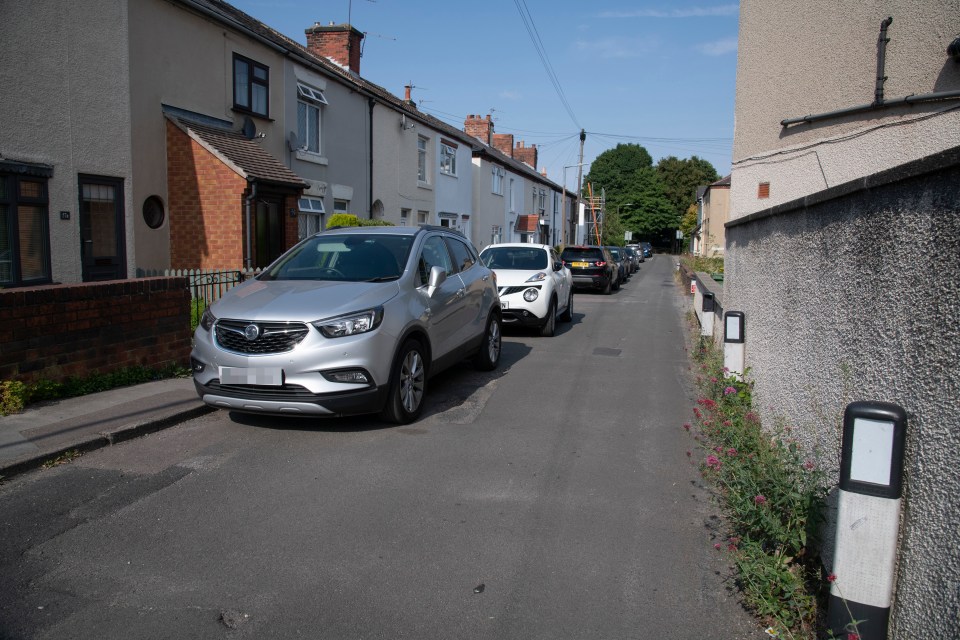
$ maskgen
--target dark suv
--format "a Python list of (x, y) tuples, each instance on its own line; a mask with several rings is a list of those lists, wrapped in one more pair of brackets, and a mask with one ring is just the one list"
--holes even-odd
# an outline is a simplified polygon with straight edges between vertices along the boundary
[(571, 246), (564, 248), (561, 257), (562, 263), (572, 272), (574, 288), (589, 288), (598, 289), (607, 294), (619, 287), (618, 264), (606, 248), (599, 246)]

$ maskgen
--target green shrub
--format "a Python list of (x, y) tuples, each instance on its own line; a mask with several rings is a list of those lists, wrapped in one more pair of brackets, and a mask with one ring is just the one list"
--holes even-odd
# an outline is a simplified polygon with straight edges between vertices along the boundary
[(772, 429), (764, 429), (757, 414), (752, 411), (752, 384), (747, 371), (743, 380), (729, 374), (722, 366), (722, 355), (711, 341), (702, 341), (695, 354), (700, 367), (697, 383), (701, 393), (694, 411), (696, 422), (695, 438), (705, 452), (700, 464), (702, 474), (712, 485), (726, 515), (730, 532), (728, 540), (714, 546), (732, 554), (746, 603), (782, 637), (815, 638), (819, 595), (821, 583), (816, 534), (822, 519), (826, 494), (816, 460), (806, 457), (787, 426), (777, 425)]
[(327, 228), (340, 227), (353, 227), (376, 226), (395, 226), (394, 223), (385, 220), (373, 219), (362, 219), (353, 214), (338, 213), (331, 216), (327, 224)]
[(7, 415), (22, 411), (27, 402), (27, 388), (25, 384), (19, 381), (2, 381), (0, 384), (0, 415)]

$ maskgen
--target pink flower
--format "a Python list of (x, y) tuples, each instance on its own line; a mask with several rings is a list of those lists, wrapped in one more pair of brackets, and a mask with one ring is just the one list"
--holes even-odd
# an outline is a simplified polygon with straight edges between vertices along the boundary
[(728, 457), (734, 457), (736, 456), (738, 452), (736, 448), (731, 448), (727, 449), (726, 453)]
[(720, 550), (722, 547), (723, 546), (719, 543), (715, 543), (714, 548), (718, 550)]
[(810, 460), (806, 460), (803, 465), (803, 468), (808, 471), (812, 471), (815, 467), (814, 461)]
[(733, 426), (733, 422), (730, 420), (725, 420), (723, 423), (723, 425), (729, 427)]
[(688, 423), (687, 423), (683, 425), (684, 430), (689, 431), (691, 427), (692, 426)]
[(701, 413), (698, 407), (694, 407), (693, 410), (694, 413), (697, 418), (699, 418), (701, 417)]
[(830, 573), (827, 577), (828, 582), (832, 583), (836, 581), (837, 577), (835, 573)]
[(729, 552), (733, 552), (737, 550), (737, 546), (736, 545), (731, 543), (731, 544), (728, 545), (727, 549)]
[(847, 636), (847, 640), (861, 640), (861, 636), (856, 632), (848, 632)]
[(707, 466), (715, 470), (719, 470), (721, 468), (722, 464), (718, 457), (712, 454), (708, 455), (705, 462)]
[(724, 389), (724, 396), (737, 393), (737, 389), (733, 386), (729, 386)]
[(687, 457), (691, 457), (692, 456), (692, 452), (688, 450), (686, 453)]
[(763, 505), (767, 502), (767, 498), (764, 496), (759, 494), (754, 497), (754, 500), (755, 504), (759, 505)]
[(715, 377), (711, 377), (711, 382), (714, 383), (718, 382), (718, 379)]
[(723, 371), (724, 374), (729, 373), (730, 369), (727, 367), (723, 367), (722, 371)]

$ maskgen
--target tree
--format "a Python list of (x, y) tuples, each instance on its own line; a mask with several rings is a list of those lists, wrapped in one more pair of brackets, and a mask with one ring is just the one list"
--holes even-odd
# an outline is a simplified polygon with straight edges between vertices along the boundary
[(698, 217), (698, 206), (695, 204), (691, 204), (682, 218), (680, 224), (680, 229), (686, 242), (689, 242), (697, 225)]
[(719, 176), (711, 163), (696, 156), (686, 159), (679, 159), (674, 156), (670, 156), (661, 159), (655, 167), (664, 189), (664, 194), (671, 204), (675, 213), (677, 224), (687, 211), (689, 206), (696, 203), (696, 192), (698, 187), (708, 185), (718, 180)]

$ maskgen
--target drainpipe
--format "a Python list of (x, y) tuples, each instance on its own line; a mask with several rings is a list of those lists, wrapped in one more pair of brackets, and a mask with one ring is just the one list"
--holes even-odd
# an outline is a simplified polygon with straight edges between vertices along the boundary
[(886, 17), (881, 23), (877, 46), (878, 50), (877, 73), (874, 106), (882, 106), (884, 102), (883, 91), (883, 86), (887, 78), (885, 75), (885, 56), (886, 46), (890, 39), (887, 36), (887, 30), (889, 26), (893, 21), (892, 17)]
[(898, 105), (960, 99), (960, 90), (944, 91), (917, 95), (911, 94), (900, 98), (890, 99), (884, 99), (883, 86), (886, 79), (885, 72), (885, 55), (886, 45), (889, 40), (887, 36), (887, 29), (892, 22), (892, 16), (882, 20), (878, 43), (877, 75), (874, 102), (867, 104), (844, 108), (828, 112), (781, 120), (782, 127), (805, 123), (809, 123), (835, 117), (866, 112)]
[(372, 98), (368, 98), (369, 116), (369, 147), (368, 151), (369, 161), (368, 190), (368, 215), (371, 220), (373, 215), (372, 209), (373, 201), (373, 171), (374, 167), (373, 130), (373, 112), (377, 102)]
[(253, 201), (256, 198), (257, 184), (254, 180), (250, 182), (251, 187), (250, 194), (246, 197), (245, 202), (246, 232), (246, 245), (245, 268), (248, 270), (252, 269), (252, 213), (251, 209)]

